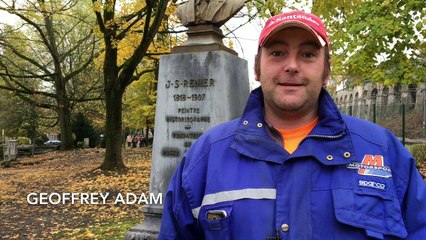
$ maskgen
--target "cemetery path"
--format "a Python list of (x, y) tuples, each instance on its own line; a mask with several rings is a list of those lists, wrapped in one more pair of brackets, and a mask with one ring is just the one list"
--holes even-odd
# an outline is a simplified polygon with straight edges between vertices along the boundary
[[(124, 204), (115, 202), (113, 198), (120, 194), (133, 193), (137, 195), (148, 194), (151, 154), (151, 148), (132, 148), (123, 150), (123, 158), (128, 169), (122, 173), (104, 173), (98, 169), (104, 158), (105, 149), (82, 149), (64, 152), (56, 151), (30, 157), (22, 157), (9, 168), (0, 168), (0, 239), (100, 239), (94, 229), (110, 224), (112, 228), (101, 228), (105, 231), (117, 231), (113, 226), (131, 220), (136, 223), (142, 222), (142, 204)], [(86, 193), (97, 193), (110, 194), (104, 204), (102, 199), (98, 195), (97, 203), (77, 200), (72, 204), (70, 200), (58, 203), (58, 196), (64, 196), (64, 193), (76, 193), (80, 198)], [(123, 239), (126, 230), (126, 228), (119, 238)]]

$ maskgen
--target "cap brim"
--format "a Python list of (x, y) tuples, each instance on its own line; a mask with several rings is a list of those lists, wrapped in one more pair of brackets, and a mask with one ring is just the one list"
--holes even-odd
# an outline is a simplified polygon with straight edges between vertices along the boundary
[(288, 28), (295, 27), (302, 28), (308, 31), (314, 35), (318, 41), (318, 42), (320, 45), (322, 47), (326, 45), (326, 41), (310, 27), (306, 24), (301, 22), (295, 21), (289, 21), (281, 24), (273, 29), (264, 40), (261, 46), (264, 46), (267, 42), (270, 37), (274, 34), (281, 30)]

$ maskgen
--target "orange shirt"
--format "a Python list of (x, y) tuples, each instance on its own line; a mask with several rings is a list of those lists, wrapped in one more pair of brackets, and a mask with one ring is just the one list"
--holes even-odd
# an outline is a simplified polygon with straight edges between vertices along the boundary
[(295, 129), (287, 130), (277, 129), (281, 134), (283, 139), (284, 145), (284, 149), (288, 151), (291, 154), (296, 150), (300, 143), (312, 130), (318, 122), (318, 117), (314, 119), (314, 120), (307, 124), (301, 127)]

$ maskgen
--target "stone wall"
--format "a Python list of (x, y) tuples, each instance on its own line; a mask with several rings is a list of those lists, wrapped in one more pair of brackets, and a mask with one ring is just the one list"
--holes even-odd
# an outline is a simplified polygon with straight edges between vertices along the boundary
[(363, 86), (357, 86), (352, 88), (342, 89), (335, 94), (334, 99), (339, 108), (343, 113), (373, 121), (374, 111), (376, 111), (376, 116), (386, 116), (391, 117), (399, 114), (400, 110), (402, 104), (406, 105), (406, 110), (424, 110), (426, 98), (426, 83), (405, 85), (396, 84), (398, 85), (386, 86), (375, 83), (368, 83)]

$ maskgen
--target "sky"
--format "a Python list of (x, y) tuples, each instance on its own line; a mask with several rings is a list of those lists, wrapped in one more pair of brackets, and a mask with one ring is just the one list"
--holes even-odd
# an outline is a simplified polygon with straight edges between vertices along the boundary
[[(254, 58), (257, 52), (257, 46), (258, 38), (263, 27), (264, 21), (259, 20), (259, 21), (254, 22), (247, 24), (240, 28), (235, 31), (234, 34), (238, 39), (233, 39), (234, 43), (234, 49), (238, 54), (239, 57), (247, 60), (248, 64), (248, 70), (251, 89), (259, 85), (255, 80), (254, 73)], [(226, 25), (231, 29), (237, 27), (241, 24), (241, 19), (231, 19)]]
[(16, 20), (17, 18), (15, 16), (4, 11), (0, 11), (0, 23), (2, 23), (13, 24)]

